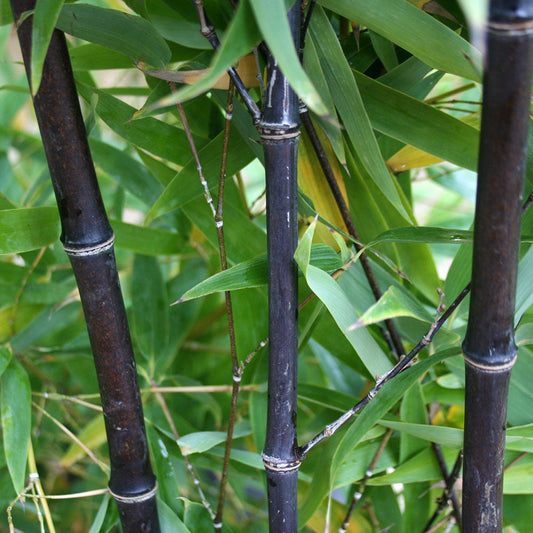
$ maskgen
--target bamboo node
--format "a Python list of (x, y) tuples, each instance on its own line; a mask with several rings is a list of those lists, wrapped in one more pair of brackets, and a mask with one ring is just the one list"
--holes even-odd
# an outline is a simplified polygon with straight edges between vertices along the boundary
[(300, 134), (299, 125), (297, 124), (270, 124), (265, 122), (261, 122), (258, 127), (259, 133), (264, 142), (272, 142), (281, 141), (294, 138), (298, 138)]
[(152, 499), (156, 495), (157, 489), (157, 481), (153, 488), (149, 491), (145, 493), (139, 495), (133, 496), (122, 496), (115, 493), (109, 488), (109, 492), (117, 502), (129, 504), (134, 504), (143, 502)]
[(533, 19), (518, 22), (490, 21), (488, 23), (488, 30), (496, 32), (505, 32), (509, 36), (517, 36), (532, 33), (533, 31)]
[(65, 246), (64, 247), (65, 252), (70, 256), (77, 256), (75, 257), (97, 255), (101, 253), (105, 252), (113, 247), (114, 243), (114, 234), (110, 238), (102, 243), (85, 247), (72, 248)]
[(517, 358), (517, 354), (513, 355), (512, 359), (504, 363), (498, 364), (493, 364), (481, 363), (472, 359), (463, 351), (463, 355), (465, 363), (474, 368), (484, 372), (500, 372), (512, 369), (515, 363)]
[(288, 472), (296, 470), (300, 467), (301, 461), (297, 459), (293, 461), (286, 460), (269, 456), (262, 453), (262, 458), (266, 469), (271, 471), (282, 472)]

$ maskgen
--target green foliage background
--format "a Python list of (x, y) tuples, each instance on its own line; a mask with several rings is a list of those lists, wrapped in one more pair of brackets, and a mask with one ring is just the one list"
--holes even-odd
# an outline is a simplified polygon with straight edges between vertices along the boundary
[[(55, 24), (66, 32), (99, 181), (116, 236), (117, 257), (135, 348), (153, 464), (159, 483), (159, 504), (163, 531), (210, 531), (213, 527), (185, 465), (182, 454), (187, 454), (198, 474), (208, 501), (216, 505), (230, 401), (229, 392), (208, 387), (232, 385), (231, 366), (223, 292), (232, 289), (239, 360), (260, 348), (243, 375), (235, 439), (231, 459), (224, 531), (267, 531), (266, 497), (261, 458), (266, 422), (267, 339), (266, 244), (261, 146), (246, 109), (236, 101), (229, 149), (224, 218), (229, 271), (221, 276), (215, 227), (175, 105), (182, 98), (204, 171), (213, 196), (218, 188), (226, 91), (210, 88), (225, 70), (265, 39), (291, 83), (311, 111), (339, 179), (344, 185), (351, 213), (385, 295), (376, 306), (356, 256), (342, 235), (343, 225), (305, 136), (301, 138), (299, 211), (303, 238), (298, 253), (301, 302), (313, 291), (317, 296), (300, 311), (298, 432), (302, 444), (352, 406), (393, 363), (377, 324), (394, 317), (407, 349), (415, 345), (430, 327), (438, 304), (437, 288), (443, 288), (448, 305), (468, 282), (480, 105), (480, 54), (469, 42), (464, 16), (455, 0), (441, 0), (439, 14), (429, 14), (408, 0), (319, 0), (310, 24), (302, 70), (279, 15), (286, 7), (282, 0), (240, 0), (236, 13), (228, 1), (206, 0), (206, 10), (223, 39), (217, 54), (199, 34), (193, 2), (148, 0), (73, 2), (39, 0), (35, 14), (33, 84), (36, 88), (48, 39)], [(0, 47), (5, 61), (0, 63), (0, 388), (3, 452), (0, 456), (0, 531), (8, 531), (7, 508), (27, 484), (34, 456), (45, 494), (56, 495), (103, 489), (107, 486), (106, 447), (95, 372), (74, 278), (59, 240), (59, 222), (44, 153), (32, 113), (30, 95), (6, 1), (1, 1)], [(338, 530), (346, 509), (388, 427), (395, 430), (356, 509), (349, 532), (422, 532), (442, 492), (441, 475), (429, 443), (440, 443), (450, 470), (461, 446), (464, 373), (460, 347), (469, 308), (464, 302), (413, 367), (391, 382), (356, 420), (310, 453), (299, 473), (300, 520), (303, 531)], [(505, 531), (529, 532), (533, 512), (532, 401), (533, 276), (532, 215), (524, 216), (516, 317), (519, 357), (511, 381), (507, 465), (519, 458), (505, 473)], [(50, 500), (49, 505), (56, 531), (114, 531), (119, 518), (107, 494), (74, 500)], [(171, 92), (166, 82), (142, 73), (135, 64), (147, 69), (213, 69), (197, 83)], [(31, 487), (11, 513), (16, 529), (27, 532), (40, 531), (38, 502)], [(176, 442), (152, 385), (177, 388), (162, 394), (181, 437)], [(533, 184), (533, 165), (527, 165), (526, 195)], [(72, 434), (94, 452), (92, 457), (77, 445)], [(345, 265), (345, 272), (335, 280), (329, 274)], [(253, 87), (251, 93), (259, 103), (261, 90)], [(362, 327), (346, 331), (356, 320)]]

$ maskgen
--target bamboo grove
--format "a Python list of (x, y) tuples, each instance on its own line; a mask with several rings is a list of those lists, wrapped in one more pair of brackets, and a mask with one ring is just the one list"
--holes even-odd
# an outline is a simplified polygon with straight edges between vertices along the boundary
[(0, 44), (7, 59), (0, 67), (0, 254), (0, 412), (2, 423), (2, 531), (229, 531), (450, 532), (529, 532), (533, 514), (531, 435), (533, 220), (533, 132), (529, 131), (533, 61), (533, 0), (411, 2), (407, 0), (268, 0), (105, 1), (1, 0)]

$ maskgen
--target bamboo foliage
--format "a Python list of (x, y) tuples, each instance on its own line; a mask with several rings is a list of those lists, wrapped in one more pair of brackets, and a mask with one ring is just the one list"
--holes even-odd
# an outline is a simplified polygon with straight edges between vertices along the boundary
[[(37, 84), (44, 43), (54, 26), (75, 38), (66, 40), (100, 186), (96, 182), (79, 110), (74, 134), (64, 112), (78, 98), (71, 82), (66, 96), (48, 91), (50, 57), (35, 102), (49, 161), (62, 215), (62, 237), (80, 286), (79, 292), (58, 238), (57, 213), (39, 139), (25, 122), (28, 95), (16, 79), (18, 65), (0, 62), (0, 253), (0, 290), (0, 388), (4, 467), (8, 527), (24, 530), (115, 530), (121, 517), (106, 491), (109, 442), (110, 486), (125, 520), (155, 520), (155, 475), (161, 531), (440, 531), (482, 531), (503, 525), (529, 532), (533, 502), (530, 468), (532, 286), (532, 218), (526, 201), (520, 238), (518, 180), (508, 194), (501, 179), (491, 189), (492, 168), (505, 177), (515, 152), (531, 160), (530, 148), (524, 148), (528, 87), (512, 80), (512, 70), (530, 70), (526, 33), (528, 2), (513, 3), (518, 15), (509, 17), (503, 1), (494, 4), (486, 83), (480, 158), (480, 186), (476, 228), (471, 232), (474, 176), (479, 146), (481, 55), (466, 39), (466, 23), (484, 25), (473, 3), (415, 3), (405, 0), (289, 2), (269, 0), (162, 2), (126, 0), (120, 9), (111, 1), (93, 5), (39, 0), (39, 9), (20, 26), (21, 33), (34, 23), (33, 83)], [(494, 320), (510, 343), (499, 351), (502, 364), (516, 367), (501, 378), (484, 356), (494, 340), (483, 331), (494, 297), (500, 302)], [(494, 125), (499, 103), (489, 95), (504, 92), (503, 78), (521, 94), (522, 104)], [(488, 386), (509, 381), (508, 434), (503, 442), (504, 413), (487, 414), (504, 400)], [(115, 375), (122, 355), (130, 361), (135, 350), (147, 424), (145, 431), (133, 364)], [(95, 379), (78, 294), (83, 301), (102, 394), (100, 407)], [(494, 500), (484, 500), (472, 474), (479, 471), (496, 487)], [(468, 362), (465, 387), (461, 342), (467, 322), (470, 287), (473, 291), (464, 353)], [(463, 402), (467, 390), (464, 473), (461, 486)], [(495, 51), (504, 58), (505, 73), (490, 74)], [(6, 28), (0, 27), (0, 49), (12, 50)], [(151, 498), (131, 515), (130, 497)], [(482, 418), (471, 410), (479, 401), (475, 387), (483, 389)], [(527, 195), (533, 184), (531, 165), (525, 165)], [(508, 213), (513, 227), (491, 238), (491, 230), (504, 228)], [(505, 259), (487, 266), (487, 249)], [(305, 130), (305, 149), (298, 149), (300, 119)], [(470, 286), (470, 248), (474, 240), (474, 277)], [(4, 4), (0, 2), (0, 23), (10, 23)], [(499, 452), (497, 480), (488, 469)], [(296, 167), (303, 171), (305, 187), (297, 188)], [(507, 238), (520, 243), (519, 253), (508, 248)], [(99, 295), (115, 299), (117, 306), (103, 305)], [(518, 273), (500, 273), (520, 260)], [(491, 418), (501, 429), (485, 434)], [(318, 199), (316, 191), (329, 187), (332, 193)], [(109, 331), (127, 341), (120, 349)], [(119, 317), (118, 326), (108, 327), (111, 314)], [(137, 531), (137, 526), (123, 521), (123, 530)], [(495, 195), (499, 204), (483, 214)], [(125, 290), (122, 304), (117, 269)], [(114, 411), (130, 401), (133, 410)], [(500, 141), (511, 130), (514, 140)]]

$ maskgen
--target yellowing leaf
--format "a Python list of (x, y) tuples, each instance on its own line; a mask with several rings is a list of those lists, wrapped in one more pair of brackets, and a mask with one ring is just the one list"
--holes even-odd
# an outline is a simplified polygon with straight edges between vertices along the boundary
[[(312, 200), (316, 211), (322, 217), (343, 231), (348, 232), (340, 212), (310, 140), (306, 132), (302, 130), (299, 144), (298, 163), (298, 184), (304, 194)], [(346, 204), (348, 204), (346, 190), (340, 168), (332, 147), (324, 133), (317, 126), (317, 133), (320, 139), (326, 155), (329, 161)], [(327, 244), (338, 250), (338, 245), (326, 227), (319, 222), (316, 229), (317, 240)]]

